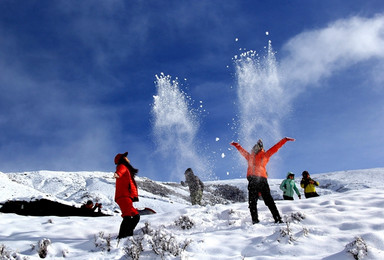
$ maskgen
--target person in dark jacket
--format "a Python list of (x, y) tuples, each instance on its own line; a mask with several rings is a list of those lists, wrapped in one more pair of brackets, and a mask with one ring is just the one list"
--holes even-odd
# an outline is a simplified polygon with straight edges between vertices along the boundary
[(292, 138), (285, 137), (268, 150), (264, 152), (263, 143), (261, 139), (258, 140), (257, 144), (255, 144), (250, 153), (245, 150), (241, 145), (235, 142), (230, 143), (232, 144), (248, 162), (247, 177), (248, 181), (249, 201), (249, 207), (252, 219), (252, 224), (259, 223), (257, 207), (257, 202), (259, 198), (259, 195), (261, 195), (263, 199), (265, 204), (269, 209), (276, 223), (283, 223), (280, 215), (270, 191), (269, 185), (267, 180), (268, 176), (266, 169), (266, 166), (269, 161), (271, 156), (277, 152), (287, 141), (296, 141)]
[(94, 214), (96, 209), (98, 209), (99, 214), (101, 212), (102, 204), (100, 203), (96, 203), (95, 206), (92, 200), (88, 200), (87, 203), (86, 203), (81, 206), (81, 210), (82, 209), (84, 213), (90, 213), (88, 214), (92, 215)]
[(116, 165), (116, 172), (113, 174), (116, 179), (115, 202), (118, 204), (122, 212), (123, 220), (121, 224), (118, 237), (119, 239), (124, 238), (129, 236), (133, 236), (133, 231), (140, 219), (139, 213), (137, 209), (133, 207), (133, 202), (138, 202), (138, 194), (137, 185), (134, 178), (138, 172), (138, 169), (133, 168), (128, 158), (127, 159), (128, 152), (121, 154), (117, 154), (114, 159)]
[(186, 179), (185, 184), (189, 185), (190, 197), (192, 205), (197, 205), (195, 204), (201, 205), (201, 200), (203, 195), (204, 185), (202, 181), (194, 174), (191, 168), (188, 168), (185, 172), (185, 177)]
[(319, 182), (315, 181), (316, 180), (311, 179), (310, 174), (309, 175), (308, 171), (303, 171), (302, 175), (302, 179), (300, 183), (301, 186), (304, 190), (304, 194), (306, 198), (316, 197), (320, 195), (316, 193), (316, 186), (319, 186)]

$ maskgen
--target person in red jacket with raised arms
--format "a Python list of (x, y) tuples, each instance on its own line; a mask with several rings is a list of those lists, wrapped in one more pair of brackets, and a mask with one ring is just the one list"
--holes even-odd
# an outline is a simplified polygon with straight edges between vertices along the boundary
[(257, 202), (260, 194), (262, 197), (266, 206), (268, 207), (273, 216), (275, 223), (281, 223), (283, 222), (280, 215), (273, 198), (271, 195), (269, 185), (267, 179), (268, 177), (266, 169), (266, 166), (269, 161), (271, 156), (277, 152), (287, 141), (296, 141), (292, 138), (285, 137), (267, 151), (264, 151), (262, 139), (259, 139), (252, 149), (251, 153), (247, 152), (239, 143), (233, 142), (231, 143), (240, 153), (248, 162), (247, 177), (248, 181), (249, 201), (249, 207), (252, 219), (253, 224), (257, 223), (259, 222), (257, 208)]
[(115, 201), (119, 206), (122, 212), (123, 220), (121, 224), (118, 237), (119, 239), (124, 238), (129, 236), (133, 236), (133, 231), (140, 219), (139, 213), (137, 209), (133, 207), (133, 202), (138, 201), (138, 194), (137, 185), (134, 178), (138, 171), (138, 169), (133, 168), (128, 158), (127, 159), (128, 151), (123, 154), (117, 154), (114, 159), (116, 165), (116, 171), (114, 174), (114, 178), (116, 178)]

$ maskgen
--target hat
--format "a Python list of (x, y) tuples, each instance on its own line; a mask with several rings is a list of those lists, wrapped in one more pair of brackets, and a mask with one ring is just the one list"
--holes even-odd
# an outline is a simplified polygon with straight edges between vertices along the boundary
[(293, 176), (294, 178), (295, 174), (291, 172), (288, 172), (287, 177), (288, 178), (291, 176)]
[(128, 153), (129, 152), (126, 152), (122, 154), (117, 154), (114, 159), (115, 164), (118, 164), (119, 162), (123, 157), (127, 157)]
[(253, 152), (256, 153), (263, 149), (263, 144), (262, 139), (259, 139), (252, 149)]
[(303, 171), (302, 174), (303, 177), (305, 177), (309, 176), (309, 172), (307, 171)]

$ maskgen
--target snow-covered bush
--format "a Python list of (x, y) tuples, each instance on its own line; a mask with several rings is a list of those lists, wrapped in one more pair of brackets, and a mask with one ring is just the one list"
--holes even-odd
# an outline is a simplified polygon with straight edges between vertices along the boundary
[(17, 253), (10, 249), (5, 246), (6, 245), (1, 244), (0, 247), (0, 259), (2, 260), (6, 260), (10, 259), (15, 260), (26, 260), (29, 258), (27, 257), (22, 257)]
[(152, 228), (151, 228), (149, 223), (147, 221), (146, 223), (145, 221), (144, 226), (145, 227), (141, 228), (141, 232), (145, 235), (146, 234), (150, 234), (151, 231), (152, 233)]
[(280, 235), (277, 241), (280, 242), (282, 242), (284, 237), (286, 239), (288, 243), (292, 243), (292, 242), (296, 241), (296, 238), (295, 238), (292, 230), (290, 226), (290, 222), (286, 222), (286, 227), (281, 227), (280, 230)]
[(127, 256), (131, 257), (131, 259), (135, 260), (139, 259), (141, 252), (144, 251), (142, 242), (143, 238), (143, 236), (139, 237), (130, 237), (127, 242), (127, 246), (123, 248)]
[(296, 241), (297, 239), (294, 234), (293, 228), (294, 229), (295, 228), (297, 232), (299, 228), (302, 231), (296, 233), (301, 235), (306, 236), (309, 234), (309, 229), (300, 225), (295, 225), (305, 219), (305, 215), (304, 214), (300, 212), (295, 212), (297, 213), (292, 213), (289, 215), (284, 215), (283, 219), (286, 225), (286, 226), (280, 228), (278, 241), (280, 242), (284, 239), (283, 238), (287, 239), (287, 243), (292, 243)]
[(142, 234), (137, 236), (131, 237), (127, 240), (126, 245), (124, 248), (126, 255), (132, 259), (139, 259), (140, 253), (147, 251), (147, 252), (151, 251), (163, 258), (169, 256), (175, 257), (180, 255), (192, 241), (186, 240), (183, 242), (179, 242), (176, 236), (170, 232), (161, 227), (156, 230), (152, 229), (148, 223), (145, 223), (145, 225), (142, 229)]
[(95, 247), (100, 249), (101, 251), (105, 251), (110, 252), (111, 250), (111, 235), (105, 236), (104, 232), (100, 231), (97, 236), (96, 234), (94, 237), (95, 242), (94, 240)]
[(38, 252), (40, 258), (45, 258), (48, 254), (48, 249), (51, 244), (51, 243), (50, 239), (44, 238), (38, 242), (37, 252)]
[(180, 216), (176, 221), (175, 219), (175, 224), (178, 228), (179, 227), (184, 230), (187, 229), (191, 229), (195, 224), (189, 217), (184, 215), (185, 216)]
[(305, 214), (301, 212), (297, 212), (295, 213), (291, 213), (291, 214), (288, 218), (287, 216), (287, 221), (294, 222), (300, 222), (306, 218)]
[(355, 240), (350, 243), (346, 245), (346, 252), (347, 252), (353, 255), (354, 259), (358, 260), (362, 259), (367, 255), (368, 251), (367, 245), (365, 241), (359, 236), (355, 237)]

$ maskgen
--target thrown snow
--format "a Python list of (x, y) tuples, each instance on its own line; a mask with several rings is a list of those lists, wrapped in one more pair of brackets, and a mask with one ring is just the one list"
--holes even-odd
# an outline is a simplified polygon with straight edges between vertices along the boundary
[[(384, 259), (384, 216), (382, 200), (384, 196), (384, 168), (318, 174), (310, 175), (321, 183), (317, 190), (321, 197), (289, 201), (276, 200), (277, 208), (288, 222), (284, 224), (274, 224), (270, 212), (260, 200), (258, 206), (261, 223), (252, 226), (247, 203), (221, 204), (202, 206), (192, 206), (182, 198), (188, 195), (187, 188), (175, 183), (170, 185), (174, 186), (175, 195), (169, 199), (139, 189), (141, 201), (135, 206), (142, 207), (151, 207), (159, 213), (142, 217), (135, 231), (134, 239), (142, 236), (143, 228), (148, 226), (162, 234), (172, 234), (174, 241), (187, 246), (176, 256), (167, 253), (163, 256), (158, 255), (148, 247), (150, 238), (147, 234), (142, 242), (146, 245), (139, 259), (311, 259), (355, 259), (349, 251), (360, 253), (364, 259)], [(125, 239), (117, 243), (116, 237), (121, 220), (119, 213), (113, 212), (119, 208), (113, 201), (114, 189), (114, 180), (111, 173), (99, 172), (62, 172), (41, 171), (21, 173), (0, 173), (0, 203), (10, 199), (25, 199), (45, 197), (78, 206), (89, 198), (103, 202), (104, 211), (114, 215), (110, 217), (34, 217), (0, 213), (0, 243), (3, 260), (7, 254), (14, 258), (40, 259), (36, 247), (38, 242), (44, 238), (50, 239), (51, 244), (48, 248), (48, 259), (125, 259), (126, 249), (130, 243), (130, 239)], [(247, 191), (247, 181), (243, 179), (206, 182), (209, 184), (226, 184), (235, 186), (242, 190)], [(269, 179), (273, 197), (281, 197), (279, 186), (283, 179)], [(194, 224), (191, 229), (183, 229), (174, 223), (183, 216), (187, 216)], [(351, 250), (358, 237), (366, 244), (367, 252), (357, 245)], [(105, 237), (111, 237), (109, 246)], [(145, 181), (145, 177), (138, 180)]]

